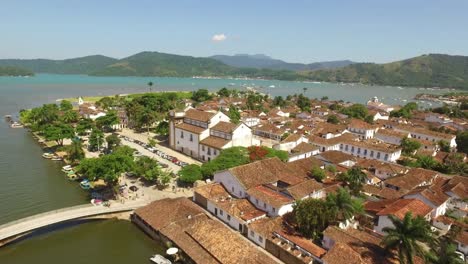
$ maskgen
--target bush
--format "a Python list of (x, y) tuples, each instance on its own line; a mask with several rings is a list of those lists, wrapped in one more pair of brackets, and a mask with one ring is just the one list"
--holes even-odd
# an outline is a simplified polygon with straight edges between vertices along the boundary
[(187, 183), (192, 184), (198, 180), (202, 180), (203, 179), (202, 174), (201, 167), (197, 165), (193, 164), (183, 167), (178, 173), (180, 181)]

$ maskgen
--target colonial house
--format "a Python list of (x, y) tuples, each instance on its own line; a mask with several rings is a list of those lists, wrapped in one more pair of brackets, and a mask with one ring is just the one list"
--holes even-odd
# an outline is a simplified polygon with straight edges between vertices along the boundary
[(388, 112), (372, 110), (369, 110), (368, 113), (371, 117), (372, 116), (374, 121), (381, 120), (389, 120), (389, 114)]
[(239, 199), (232, 197), (220, 183), (212, 183), (195, 188), (194, 192), (193, 201), (201, 206), (218, 218), (234, 229), (246, 235), (248, 230), (247, 225), (252, 222), (267, 216), (265, 212), (258, 209), (246, 198)]
[(340, 151), (356, 156), (360, 158), (374, 159), (387, 162), (395, 162), (400, 158), (401, 154), (401, 148), (397, 146), (384, 143), (380, 141), (376, 140), (369, 140), (361, 141), (353, 139), (346, 139), (340, 143), (339, 148)]
[(437, 172), (420, 168), (414, 168), (409, 170), (406, 174), (399, 176), (388, 178), (384, 183), (386, 187), (394, 189), (398, 191), (404, 191), (408, 192), (418, 187), (423, 186), (431, 185), (438, 176)]
[(347, 129), (349, 132), (357, 136), (361, 139), (369, 139), (373, 138), (376, 131), (377, 131), (377, 127), (361, 120), (357, 119), (352, 119), (352, 121), (348, 124)]
[(379, 101), (380, 100), (376, 97), (373, 98), (367, 102), (367, 106), (369, 109), (373, 109), (386, 112), (389, 113), (394, 110), (394, 107), (392, 106), (387, 105)]
[(448, 117), (440, 114), (434, 113), (430, 113), (425, 115), (424, 121), (432, 123), (444, 124), (448, 124), (454, 122)]
[(389, 227), (393, 227), (393, 224), (389, 216), (392, 215), (402, 220), (405, 217), (406, 213), (411, 212), (413, 217), (421, 216), (430, 221), (433, 208), (427, 205), (423, 202), (417, 199), (399, 199), (394, 202), (389, 204), (383, 209), (376, 213), (378, 218), (377, 223), (374, 227), (374, 231), (382, 234), (384, 228)]
[(447, 205), (449, 201), (450, 197), (446, 194), (440, 188), (433, 186), (423, 186), (415, 189), (411, 191), (404, 196), (405, 199), (417, 199), (423, 202), (427, 205), (434, 209), (432, 213), (432, 218), (435, 218), (441, 215), (444, 215), (447, 209)]
[(319, 148), (311, 144), (304, 142), (302, 142), (292, 149), (291, 150), (289, 154), (288, 162), (296, 161), (297, 160), (308, 158), (312, 156), (317, 155), (319, 152)]
[(248, 126), (251, 127), (257, 126), (260, 122), (262, 117), (266, 116), (266, 114), (262, 112), (255, 110), (243, 110), (245, 111), (241, 112), (241, 121)]
[(340, 136), (349, 131), (346, 130), (346, 125), (327, 123), (329, 122), (323, 122), (315, 125), (311, 132), (311, 135), (313, 135), (327, 139), (328, 139)]
[(329, 112), (326, 108), (315, 108), (311, 110), (311, 113), (322, 117), (325, 116), (326, 116), (330, 113)]
[(283, 129), (268, 122), (269, 123), (266, 123), (260, 124), (253, 128), (253, 134), (260, 137), (273, 140), (278, 142), (282, 140), (281, 139), (284, 133), (287, 131)]
[(199, 158), (203, 161), (209, 161), (214, 158), (218, 156), (222, 149), (225, 149), (230, 147), (239, 146), (248, 147), (255, 144), (252, 135), (251, 129), (246, 125), (242, 123), (237, 124), (223, 121), (219, 121), (215, 126), (211, 127), (209, 132), (210, 134), (209, 136), (200, 141), (199, 152)]
[(438, 142), (442, 140), (447, 141), (452, 148), (456, 148), (457, 145), (455, 139), (456, 141), (456, 137), (457, 136), (448, 134), (442, 133), (437, 132), (422, 128), (409, 126), (407, 125), (398, 125), (393, 127), (394, 130), (402, 132), (409, 133), (412, 138), (420, 139), (434, 142)]
[(308, 139), (302, 135), (296, 134), (291, 134), (288, 136), (283, 140), (277, 144), (273, 145), (274, 150), (275, 149), (287, 151), (289, 152), (298, 145), (304, 142), (307, 143), (308, 141)]
[[(227, 148), (235, 146), (242, 146), (247, 147), (253, 145), (253, 139), (251, 130), (248, 126), (241, 122), (237, 125), (229, 122), (229, 117), (221, 112), (207, 112), (194, 109), (190, 109), (181, 113), (172, 113), (170, 124), (169, 135), (171, 147), (194, 158), (204, 161), (208, 161), (218, 156), (221, 150)], [(179, 114), (178, 121), (172, 116)]]
[[(323, 197), (325, 194), (322, 190), (321, 184), (308, 177), (307, 172), (297, 168), (296, 162), (301, 162), (302, 160), (289, 163), (285, 163), (277, 158), (270, 158), (215, 173), (214, 177), (214, 181), (222, 184), (233, 197), (242, 198), (247, 198), (254, 206), (263, 211), (267, 212), (269, 216), (280, 216), (292, 211), (292, 206), (295, 200), (308, 197), (319, 198)], [(312, 165), (309, 165), (309, 171)]]
[(100, 117), (102, 117), (106, 115), (106, 112), (98, 108), (93, 104), (89, 103), (81, 103), (83, 104), (79, 104), (79, 114), (84, 118), (95, 120)]
[(382, 180), (383, 180), (400, 175), (402, 175), (408, 172), (408, 169), (405, 167), (394, 163), (384, 162), (383, 162), (376, 160), (365, 159), (363, 160), (358, 161), (358, 165), (363, 168), (371, 172), (377, 177)]
[(398, 145), (400, 145), (403, 138), (408, 138), (410, 137), (409, 133), (401, 132), (390, 129), (379, 129), (375, 134), (375, 138), (389, 144)]

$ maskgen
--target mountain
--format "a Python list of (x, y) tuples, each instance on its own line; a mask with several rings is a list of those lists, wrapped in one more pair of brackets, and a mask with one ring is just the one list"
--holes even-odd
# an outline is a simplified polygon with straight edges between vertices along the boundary
[(305, 78), (317, 81), (336, 82), (348, 82), (369, 84), (399, 86), (430, 87), (440, 87), (468, 89), (468, 56), (455, 56), (440, 54), (429, 54), (404, 60), (384, 64), (362, 63), (353, 64), (345, 67), (334, 69), (311, 71), (306, 71), (301, 73)]
[(305, 71), (309, 70), (326, 69), (333, 68), (342, 67), (355, 63), (348, 60), (339, 61), (319, 62), (307, 64), (297, 63), (290, 63), (280, 60), (271, 58), (271, 57), (261, 54), (250, 55), (246, 54), (238, 54), (233, 56), (225, 55), (215, 55), (210, 57), (231, 66), (236, 67), (245, 67), (261, 69), (261, 68), (277, 70)]
[(0, 66), (0, 76), (32, 76), (35, 74), (29, 70), (17, 67), (8, 66), (2, 67), (4, 66)]
[(89, 56), (77, 58), (61, 60), (35, 59), (28, 60), (16, 59), (0, 59), (0, 66), (13, 66), (28, 69), (34, 72), (39, 73), (71, 74), (89, 74), (105, 67), (117, 61), (117, 59), (112, 58), (100, 55), (92, 55), (94, 56)]
[(207, 58), (199, 58), (188, 56), (184, 56), (154, 52), (142, 52), (120, 60), (92, 73), (92, 75), (103, 76), (155, 76), (178, 77), (206, 76), (223, 75), (235, 69), (231, 67), (213, 59)]

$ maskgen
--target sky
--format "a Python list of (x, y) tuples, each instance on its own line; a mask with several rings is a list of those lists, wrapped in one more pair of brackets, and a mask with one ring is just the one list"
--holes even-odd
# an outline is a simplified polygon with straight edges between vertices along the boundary
[(440, 53), (456, 55), (468, 55), (468, 0), (310, 0), (232, 0), (78, 0), (0, 0), (0, 58), (39, 58), (60, 59), (99, 54), (117, 58), (123, 58), (142, 51), (153, 51), (202, 57), (220, 54), (232, 55), (241, 53), (254, 54), (264, 54), (290, 62), (310, 63), (320, 61), (349, 59), (354, 61), (384, 63), (431, 53)]

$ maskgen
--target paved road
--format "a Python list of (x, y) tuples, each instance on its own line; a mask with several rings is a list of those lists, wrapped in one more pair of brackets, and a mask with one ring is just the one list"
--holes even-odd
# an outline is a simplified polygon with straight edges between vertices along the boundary
[(123, 204), (117, 203), (112, 203), (110, 207), (89, 205), (81, 205), (52, 211), (17, 220), (0, 226), (0, 241), (43, 227), (53, 224), (85, 217), (107, 214), (127, 211), (131, 211), (135, 209), (144, 206), (150, 202), (147, 200), (142, 199), (135, 201), (129, 201)]
[[(157, 148), (163, 152), (167, 154), (175, 157), (179, 160), (183, 161), (189, 164), (194, 164), (201, 165), (201, 162), (181, 153), (167, 147), (158, 144), (156, 147)], [(148, 143), (148, 137), (153, 137), (156, 135), (152, 133), (149, 134), (145, 133), (136, 133), (133, 131), (129, 129), (123, 129), (122, 131), (118, 132), (120, 134), (136, 140), (139, 140), (143, 142)]]

